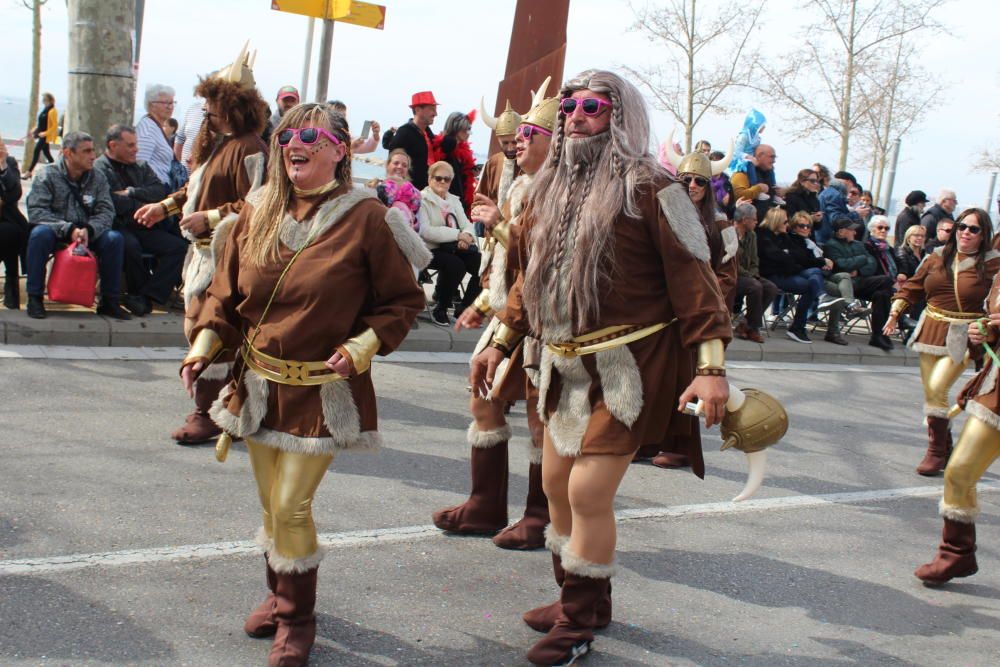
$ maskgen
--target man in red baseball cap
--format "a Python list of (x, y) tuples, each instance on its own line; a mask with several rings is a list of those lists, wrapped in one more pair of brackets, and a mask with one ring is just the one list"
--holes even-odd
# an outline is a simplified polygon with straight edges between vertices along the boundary
[(428, 185), (427, 171), (430, 157), (433, 153), (430, 146), (435, 136), (430, 128), (437, 114), (438, 103), (431, 91), (423, 91), (412, 94), (410, 107), (414, 117), (394, 132), (387, 132), (382, 145), (390, 151), (400, 147), (410, 156), (411, 166), (411, 181), (416, 188), (422, 189)]

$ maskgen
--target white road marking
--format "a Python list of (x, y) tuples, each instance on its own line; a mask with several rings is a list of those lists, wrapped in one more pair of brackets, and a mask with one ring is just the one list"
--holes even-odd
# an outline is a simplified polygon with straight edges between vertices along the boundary
[[(206, 559), (244, 555), (256, 553), (258, 548), (252, 540), (172, 547), (165, 547), (48, 557), (5, 560), (0, 562), (0, 576), (62, 572), (94, 567), (111, 567), (195, 559)], [(616, 514), (619, 521), (625, 521), (743, 513), (770, 510), (783, 510), (831, 505), (839, 505), (886, 501), (905, 498), (935, 497), (941, 494), (941, 486), (923, 486), (870, 491), (791, 496), (744, 501), (740, 503), (722, 502), (622, 510)], [(439, 538), (444, 534), (433, 525), (422, 525), (320, 534), (318, 539), (326, 547), (336, 549)], [(979, 493), (1000, 491), (1000, 483), (979, 484)]]

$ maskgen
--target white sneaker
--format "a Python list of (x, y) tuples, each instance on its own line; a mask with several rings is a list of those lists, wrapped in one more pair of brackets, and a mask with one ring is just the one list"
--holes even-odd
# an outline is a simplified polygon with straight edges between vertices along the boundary
[(757, 200), (764, 201), (768, 200), (772, 197), (766, 193), (760, 193), (756, 198)]
[(842, 297), (835, 297), (825, 294), (820, 296), (819, 302), (817, 307), (817, 311), (823, 311), (827, 310), (837, 303), (845, 301)]

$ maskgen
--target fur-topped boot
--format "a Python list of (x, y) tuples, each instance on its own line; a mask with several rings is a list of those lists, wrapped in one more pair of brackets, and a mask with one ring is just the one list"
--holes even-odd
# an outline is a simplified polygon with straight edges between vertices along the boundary
[(917, 473), (924, 476), (936, 476), (942, 473), (946, 466), (950, 453), (950, 421), (947, 417), (927, 416), (928, 432), (928, 447), (923, 459), (916, 468)]
[(914, 574), (928, 586), (941, 585), (954, 578), (967, 577), (977, 573), (978, 567), (975, 556), (976, 546), (976, 536), (975, 525), (972, 521), (967, 522), (944, 518), (941, 543), (933, 560), (917, 568)]
[(510, 435), (510, 427), (506, 425), (492, 431), (480, 431), (474, 421), (468, 430), (468, 439), (471, 446), (470, 456), (472, 487), (469, 499), (462, 504), (437, 511), (432, 516), (434, 525), (445, 531), (462, 534), (483, 535), (494, 535), (508, 525), (507, 503), (508, 481), (508, 442)]
[(549, 522), (548, 500), (542, 488), (541, 457), (541, 450), (533, 447), (530, 454), (534, 457), (529, 466), (528, 491), (524, 515), (519, 521), (503, 530), (493, 538), (493, 542), (500, 548), (519, 550), (530, 550), (539, 549), (545, 546), (545, 529)]

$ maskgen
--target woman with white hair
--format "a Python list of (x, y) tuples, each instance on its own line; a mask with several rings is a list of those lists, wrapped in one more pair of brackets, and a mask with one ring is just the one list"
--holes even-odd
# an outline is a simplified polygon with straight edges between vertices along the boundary
[(890, 226), (888, 218), (884, 215), (873, 215), (867, 224), (868, 238), (865, 244), (867, 250), (876, 260), (879, 270), (875, 275), (886, 275), (892, 277), (895, 282), (895, 288), (899, 289), (907, 279), (907, 275), (898, 270), (896, 263), (892, 246), (888, 243), (887, 239)]
[(147, 113), (135, 125), (138, 142), (138, 159), (147, 162), (159, 179), (173, 191), (181, 186), (171, 183), (171, 166), (174, 159), (174, 153), (163, 128), (172, 115), (175, 103), (175, 91), (172, 87), (160, 84), (153, 84), (147, 87), (145, 94), (145, 106)]

